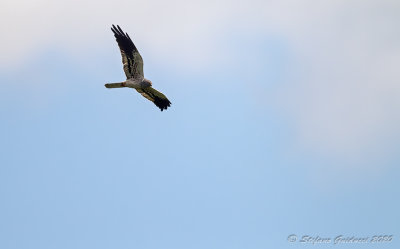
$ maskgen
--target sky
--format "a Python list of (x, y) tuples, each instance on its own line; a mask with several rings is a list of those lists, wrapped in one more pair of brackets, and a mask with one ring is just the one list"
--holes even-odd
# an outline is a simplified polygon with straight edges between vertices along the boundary
[[(387, 0), (285, 1), (231, 0), (173, 1), (99, 1), (1, 0), (0, 5), (0, 27), (3, 32), (0, 49), (0, 249), (86, 248), (202, 249), (321, 248), (399, 248), (400, 214), (399, 156), (400, 140), (400, 79), (397, 68), (400, 63), (400, 2)], [(143, 57), (145, 76), (172, 101), (172, 106), (163, 112), (132, 89), (106, 89), (103, 84), (125, 80), (120, 54), (110, 28), (112, 24), (118, 24), (130, 35)], [(338, 236), (369, 239), (362, 243), (334, 243)], [(329, 243), (301, 242), (303, 236), (330, 239)], [(372, 243), (374, 236), (392, 236), (390, 241)], [(296, 241), (290, 242), (289, 235), (296, 235)]]

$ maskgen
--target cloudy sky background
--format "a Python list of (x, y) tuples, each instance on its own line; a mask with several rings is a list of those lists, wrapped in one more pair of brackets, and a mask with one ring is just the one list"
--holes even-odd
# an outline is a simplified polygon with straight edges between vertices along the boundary
[[(399, 197), (400, 93), (398, 66), (400, 62), (400, 3), (396, 1), (173, 1), (4, 1), (0, 3), (0, 26), (3, 33), (0, 48), (0, 107), (1, 121), (0, 195), (3, 204), (0, 208), (0, 248), (284, 248), (305, 246), (299, 243), (291, 244), (285, 240), (289, 234), (333, 237), (340, 235), (364, 237), (383, 234), (395, 234), (399, 229)], [(152, 80), (155, 87), (166, 94), (173, 104), (171, 108), (161, 113), (148, 101), (130, 90), (107, 90), (102, 84), (124, 79), (119, 51), (109, 28), (111, 24), (119, 24), (133, 39), (144, 58), (146, 77)], [(379, 247), (398, 248), (399, 242), (395, 240)], [(350, 248), (355, 245), (341, 245)]]

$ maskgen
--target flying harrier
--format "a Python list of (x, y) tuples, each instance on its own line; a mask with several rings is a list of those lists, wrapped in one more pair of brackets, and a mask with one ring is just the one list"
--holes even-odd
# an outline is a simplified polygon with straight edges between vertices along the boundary
[(117, 24), (116, 28), (113, 24), (111, 29), (113, 32), (121, 52), (122, 58), (123, 67), (126, 77), (127, 77), (126, 81), (115, 83), (111, 83), (105, 84), (105, 88), (122, 88), (124, 87), (133, 88), (137, 91), (143, 96), (154, 103), (162, 111), (167, 108), (172, 104), (165, 95), (152, 88), (152, 82), (144, 77), (143, 68), (143, 61), (141, 56), (128, 34), (123, 32), (121, 28)]

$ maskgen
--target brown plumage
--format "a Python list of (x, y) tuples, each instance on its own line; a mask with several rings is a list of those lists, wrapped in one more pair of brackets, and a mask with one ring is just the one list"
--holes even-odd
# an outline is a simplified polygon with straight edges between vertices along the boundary
[(105, 88), (120, 88), (127, 87), (136, 89), (140, 94), (146, 98), (151, 101), (162, 111), (170, 107), (171, 103), (166, 96), (152, 87), (152, 82), (144, 77), (143, 66), (143, 60), (139, 52), (134, 44), (128, 34), (123, 32), (121, 28), (117, 24), (117, 26), (112, 25), (111, 29), (115, 37), (121, 52), (123, 67), (127, 80), (123, 82), (105, 84)]

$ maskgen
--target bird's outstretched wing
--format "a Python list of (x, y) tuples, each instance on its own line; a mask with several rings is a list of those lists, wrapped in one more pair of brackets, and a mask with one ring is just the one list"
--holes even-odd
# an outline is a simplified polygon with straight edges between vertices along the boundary
[(146, 98), (151, 101), (158, 107), (159, 107), (161, 111), (168, 108), (171, 104), (171, 103), (167, 98), (165, 95), (151, 87), (145, 87), (147, 88), (137, 89), (136, 89), (140, 94)]
[(113, 24), (111, 29), (113, 32), (121, 52), (122, 58), (123, 68), (126, 75), (127, 79), (132, 78), (144, 78), (143, 67), (143, 60), (140, 54), (128, 34), (123, 32), (121, 28), (117, 24), (116, 28)]

